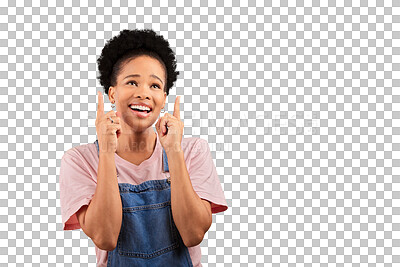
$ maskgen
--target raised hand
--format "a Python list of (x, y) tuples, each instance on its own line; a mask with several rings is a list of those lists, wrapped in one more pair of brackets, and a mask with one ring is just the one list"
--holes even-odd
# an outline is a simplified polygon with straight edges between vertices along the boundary
[(180, 119), (180, 111), (179, 106), (180, 100), (180, 96), (178, 96), (175, 101), (174, 110), (173, 115), (166, 113), (161, 117), (159, 119), (155, 125), (161, 144), (167, 153), (174, 151), (181, 151), (181, 144), (183, 133), (184, 123)]
[[(112, 110), (104, 114), (104, 102), (102, 93), (98, 90), (98, 106), (97, 110), (96, 123), (95, 121), (97, 135), (99, 146), (100, 153), (115, 153), (117, 146), (117, 140), (121, 133), (120, 114)], [(113, 123), (111, 122), (110, 117), (113, 121)]]

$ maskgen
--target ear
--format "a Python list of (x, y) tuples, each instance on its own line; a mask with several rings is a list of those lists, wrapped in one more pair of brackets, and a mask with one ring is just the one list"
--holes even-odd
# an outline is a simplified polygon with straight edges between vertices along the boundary
[(164, 98), (163, 105), (162, 109), (164, 109), (166, 101), (167, 95), (166, 91), (165, 93), (164, 91)]
[(110, 85), (108, 93), (109, 99), (111, 103), (114, 102), (115, 102), (115, 101), (114, 97), (115, 99), (114, 93), (115, 95), (115, 89), (112, 85), (111, 87)]

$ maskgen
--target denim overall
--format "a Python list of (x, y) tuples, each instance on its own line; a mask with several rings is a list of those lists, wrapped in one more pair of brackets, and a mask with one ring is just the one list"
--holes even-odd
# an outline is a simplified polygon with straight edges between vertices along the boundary
[[(121, 227), (116, 248), (108, 253), (107, 267), (123, 266), (124, 267), (133, 266), (170, 267), (168, 266), (185, 267), (193, 267), (190, 255), (188, 249), (184, 244), (179, 232), (172, 218), (170, 177), (165, 179), (155, 180), (149, 180), (137, 185), (126, 183), (118, 183), (122, 203), (123, 215)], [(168, 161), (165, 150), (163, 148), (163, 173), (169, 173)], [(98, 140), (94, 141), (99, 156), (99, 149)]]

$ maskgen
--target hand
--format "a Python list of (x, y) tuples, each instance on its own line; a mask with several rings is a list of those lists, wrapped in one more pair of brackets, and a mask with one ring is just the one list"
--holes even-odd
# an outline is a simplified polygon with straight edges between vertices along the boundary
[(180, 109), (179, 111), (180, 96), (178, 96), (175, 101), (174, 110), (173, 115), (168, 113), (164, 114), (164, 116), (159, 118), (159, 119), (155, 125), (158, 135), (160, 139), (160, 143), (167, 153), (173, 151), (181, 151), (181, 144), (183, 132), (184, 123), (180, 119)]
[[(117, 139), (120, 135), (122, 133), (121, 128), (120, 119), (121, 115), (113, 110), (109, 111), (108, 113), (104, 114), (104, 106), (103, 95), (99, 90), (98, 95), (98, 103), (97, 114), (95, 123), (99, 146), (99, 151), (109, 153), (115, 153), (117, 146)], [(113, 124), (109, 118), (109, 116), (114, 121)]]

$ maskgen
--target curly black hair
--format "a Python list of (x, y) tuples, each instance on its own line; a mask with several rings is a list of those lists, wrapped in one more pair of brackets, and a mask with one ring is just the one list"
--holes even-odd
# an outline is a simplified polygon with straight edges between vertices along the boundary
[(120, 31), (119, 35), (115, 36), (108, 41), (102, 50), (101, 56), (97, 60), (100, 75), (97, 77), (100, 83), (104, 88), (108, 96), (109, 86), (115, 86), (117, 77), (123, 65), (122, 64), (128, 59), (132, 59), (142, 55), (147, 55), (156, 59), (164, 66), (166, 77), (166, 83), (163, 90), (169, 95), (169, 91), (172, 87), (177, 78), (179, 71), (176, 71), (176, 64), (175, 53), (170, 47), (168, 41), (164, 39), (162, 35), (158, 35), (151, 29), (139, 29), (129, 30), (125, 29), (125, 30)]

